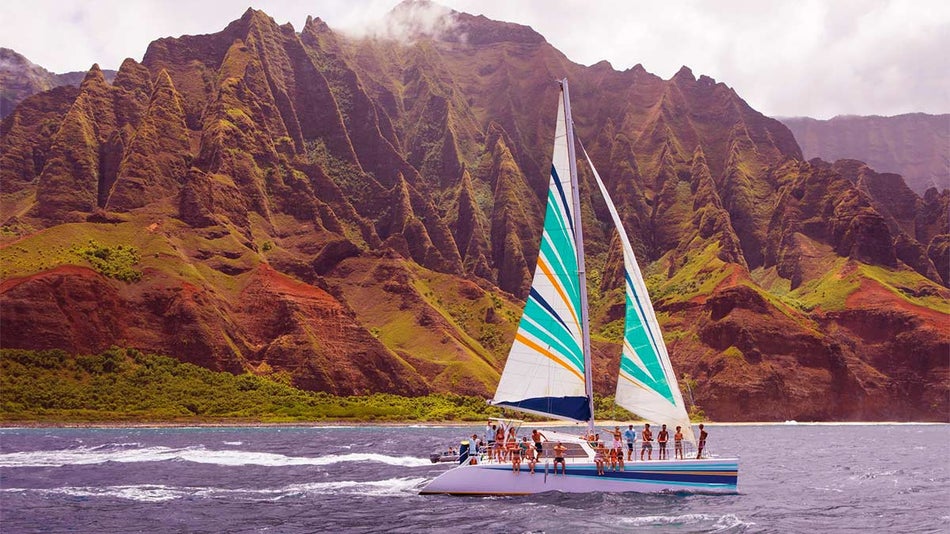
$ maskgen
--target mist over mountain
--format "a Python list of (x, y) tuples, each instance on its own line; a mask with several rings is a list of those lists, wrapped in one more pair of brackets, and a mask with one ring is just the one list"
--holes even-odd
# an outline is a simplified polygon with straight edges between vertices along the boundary
[[(379, 30), (365, 36), (344, 36), (313, 17), (298, 31), (253, 8), (218, 33), (155, 40), (140, 62), (127, 58), (111, 81), (94, 65), (77, 87), (62, 86), (26, 97), (0, 125), (0, 346), (90, 353), (115, 345), (157, 352), (218, 370), (285, 376), (300, 388), (344, 394), (448, 392), (491, 396), (505, 359), (537, 259), (560, 78), (569, 78), (576, 131), (605, 180), (641, 262), (677, 372), (690, 378), (694, 400), (710, 417), (721, 420), (947, 420), (950, 406), (948, 306), (950, 275), (949, 190), (916, 193), (900, 178), (855, 161), (807, 161), (789, 127), (754, 110), (730, 86), (684, 68), (666, 81), (637, 66), (620, 72), (604, 62), (587, 67), (573, 63), (531, 28), (410, 1), (396, 7)], [(615, 384), (622, 324), (621, 258), (602, 199), (582, 167), (581, 186), (594, 335), (595, 391), (610, 395)]]

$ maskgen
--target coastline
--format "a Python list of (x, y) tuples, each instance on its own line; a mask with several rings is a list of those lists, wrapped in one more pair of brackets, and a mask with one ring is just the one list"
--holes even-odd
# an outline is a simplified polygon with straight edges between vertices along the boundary
[[(237, 420), (233, 421), (149, 421), (135, 422), (127, 421), (67, 422), (45, 421), (0, 421), (0, 430), (56, 428), (102, 429), (137, 428), (285, 428), (299, 427), (305, 428), (360, 427), (421, 427), (428, 428), (451, 427), (481, 427), (484, 423), (469, 421), (409, 421), (391, 422), (336, 420), (320, 421), (271, 422)], [(903, 421), (781, 422), (744, 422), (699, 421), (691, 423), (695, 426), (701, 423), (709, 427), (726, 426), (901, 426), (946, 425), (950, 422)], [(586, 425), (580, 423), (552, 420), (554, 421), (525, 421), (523, 425), (543, 428), (564, 428), (577, 427), (579, 433)], [(624, 427), (628, 425), (641, 426), (647, 421), (639, 420), (621, 421), (606, 420), (596, 422), (595, 428), (608, 429), (617, 426)]]

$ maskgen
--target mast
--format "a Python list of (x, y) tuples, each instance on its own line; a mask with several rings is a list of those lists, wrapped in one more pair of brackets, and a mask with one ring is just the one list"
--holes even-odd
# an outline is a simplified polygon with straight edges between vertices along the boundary
[(576, 219), (574, 231), (577, 248), (578, 279), (581, 301), (581, 309), (582, 343), (583, 347), (585, 388), (591, 417), (588, 421), (588, 432), (594, 432), (594, 409), (592, 385), (592, 368), (586, 272), (579, 187), (574, 141), (573, 126), (567, 77), (560, 81), (562, 91), (565, 114), (565, 120), (570, 176), (573, 194), (572, 202)]

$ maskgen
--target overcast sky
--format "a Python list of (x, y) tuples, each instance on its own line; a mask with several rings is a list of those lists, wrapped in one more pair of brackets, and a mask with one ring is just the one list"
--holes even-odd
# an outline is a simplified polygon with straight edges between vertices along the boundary
[[(950, 0), (752, 0), (440, 0), (441, 4), (460, 11), (531, 26), (573, 61), (589, 65), (605, 59), (620, 71), (641, 63), (648, 71), (668, 79), (683, 65), (689, 66), (697, 77), (704, 73), (732, 87), (756, 109), (770, 116), (809, 116), (826, 119), (839, 114), (890, 115), (910, 112), (949, 113), (950, 104)], [(252, 5), (267, 12), (279, 23), (291, 22), (299, 32), (308, 14), (324, 19), (333, 29), (369, 28), (399, 1), (393, 0), (5, 0), (0, 3), (0, 46), (14, 49), (53, 73), (87, 69), (96, 61), (103, 68), (116, 69), (125, 57), (141, 60), (149, 42), (159, 37), (218, 32)]]

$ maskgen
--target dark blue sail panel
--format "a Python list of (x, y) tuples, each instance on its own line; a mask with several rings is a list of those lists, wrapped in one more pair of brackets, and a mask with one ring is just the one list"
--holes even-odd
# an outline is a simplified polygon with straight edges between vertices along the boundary
[(492, 403), (496, 406), (513, 408), (543, 414), (547, 414), (579, 421), (587, 421), (591, 419), (591, 415), (588, 397), (584, 396), (577, 397), (547, 397), (531, 398), (513, 402), (504, 401)]

